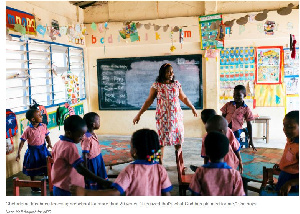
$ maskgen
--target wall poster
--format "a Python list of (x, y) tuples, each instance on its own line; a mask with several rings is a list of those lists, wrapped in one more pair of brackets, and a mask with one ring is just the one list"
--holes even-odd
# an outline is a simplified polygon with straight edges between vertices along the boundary
[(256, 66), (255, 83), (258, 84), (282, 84), (281, 75), (283, 68), (283, 47), (281, 46), (267, 46), (265, 47), (257, 47), (256, 50)]

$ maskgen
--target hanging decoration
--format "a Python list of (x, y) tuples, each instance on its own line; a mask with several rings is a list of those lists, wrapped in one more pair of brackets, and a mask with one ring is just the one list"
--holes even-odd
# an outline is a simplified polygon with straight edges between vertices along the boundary
[(170, 35), (172, 46), (171, 44), (170, 51), (173, 52), (176, 48), (173, 44), (173, 31), (171, 31)]
[(264, 11), (262, 13), (258, 13), (255, 17), (255, 20), (258, 21), (262, 21), (266, 19), (267, 17), (267, 13), (270, 11), (266, 10), (262, 10)]
[(292, 7), (295, 6), (291, 3), (289, 4), (287, 5), (289, 6), (281, 8), (277, 10), (277, 13), (281, 15), (287, 15), (291, 13), (292, 11)]
[(257, 64), (256, 71), (255, 80), (256, 84), (281, 84), (282, 80), (281, 81), (281, 76), (283, 65), (283, 47), (281, 46), (267, 46), (265, 47), (257, 47), (256, 50), (256, 66)]
[(213, 49), (224, 48), (224, 41), (220, 41), (216, 40), (218, 33), (219, 26), (217, 26), (217, 23), (222, 24), (222, 15), (220, 14), (213, 14), (215, 15), (201, 16), (199, 18), (200, 31), (201, 49), (204, 50), (209, 49)]
[(248, 21), (248, 19), (249, 15), (244, 16), (246, 17), (242, 17), (237, 20), (236, 21), (237, 24), (241, 25), (245, 25)]
[(266, 21), (264, 25), (264, 31), (266, 35), (274, 35), (275, 23), (274, 21)]
[(129, 24), (122, 28), (122, 30), (119, 30), (119, 32), (120, 36), (124, 39), (130, 38), (131, 40), (131, 42), (138, 41), (139, 39), (138, 33), (137, 29), (136, 24), (137, 23), (133, 22)]

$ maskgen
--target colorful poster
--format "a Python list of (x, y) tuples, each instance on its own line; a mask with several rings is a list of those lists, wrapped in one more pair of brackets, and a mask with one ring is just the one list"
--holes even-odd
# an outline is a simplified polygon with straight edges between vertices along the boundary
[(217, 39), (220, 24), (222, 24), (222, 15), (220, 14), (213, 14), (215, 15), (200, 16), (199, 18), (200, 32), (201, 48), (202, 50), (209, 49), (223, 49), (224, 47), (224, 42), (223, 40), (219, 41)]
[(256, 48), (256, 71), (255, 80), (256, 84), (281, 84), (282, 80), (281, 79), (281, 75), (283, 68), (283, 50), (282, 46), (271, 46), (269, 47), (260, 47)]
[(29, 34), (36, 35), (36, 24), (34, 15), (12, 8), (8, 7), (6, 7), (6, 28), (7, 26), (10, 30), (19, 31), (15, 29), (15, 25), (21, 25), (25, 27), (26, 29), (26, 33)]
[(70, 104), (75, 104), (79, 102), (80, 100), (80, 88), (78, 78), (79, 77), (73, 74), (69, 71), (68, 71), (66, 76), (64, 76), (62, 77), (65, 82), (65, 84), (67, 92), (67, 102)]
[[(222, 50), (220, 50), (220, 89), (221, 91), (220, 96), (220, 100), (226, 102), (232, 99), (233, 90), (236, 85), (245, 85), (248, 89), (249, 84), (253, 85), (254, 81), (255, 71), (255, 52), (254, 47), (233, 47), (229, 48), (225, 48)], [(254, 94), (250, 92), (252, 91), (247, 89), (247, 94), (248, 98), (252, 99)]]
[(286, 94), (291, 95), (299, 94), (299, 84), (298, 86), (299, 78), (299, 48), (296, 48), (296, 55), (295, 59), (292, 59), (291, 57), (291, 53), (290, 49), (286, 49), (288, 48), (284, 49), (284, 81), (286, 85)]
[(285, 88), (285, 84), (267, 85), (257, 85), (256, 83), (255, 88), (255, 99), (256, 103), (255, 106), (260, 107), (284, 107), (285, 105), (285, 99), (286, 95)]

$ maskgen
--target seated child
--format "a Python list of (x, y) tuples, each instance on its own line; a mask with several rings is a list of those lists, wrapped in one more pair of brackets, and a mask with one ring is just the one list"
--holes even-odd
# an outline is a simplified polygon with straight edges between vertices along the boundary
[(155, 131), (147, 129), (142, 129), (133, 133), (131, 140), (131, 147), (130, 152), (135, 161), (124, 168), (120, 173), (112, 185), (114, 189), (110, 190), (88, 190), (79, 186), (71, 185), (70, 189), (73, 195), (88, 196), (101, 196), (110, 195), (117, 196), (126, 193), (126, 196), (170, 196), (170, 193), (172, 186), (166, 170), (159, 162), (160, 147), (157, 133)]
[(247, 127), (249, 136), (249, 147), (252, 146), (253, 150), (256, 150), (253, 143), (252, 134), (252, 126), (251, 121), (255, 119), (254, 118), (251, 110), (245, 103), (243, 99), (246, 95), (246, 88), (242, 85), (239, 85), (235, 86), (233, 95), (234, 101), (227, 102), (224, 106), (220, 109), (222, 113), (222, 116), (225, 117), (228, 123), (228, 127), (231, 128), (234, 133), (235, 137), (239, 140), (240, 140), (240, 134), (242, 133), (244, 120), (245, 119), (247, 123)]
[[(20, 152), (25, 142), (28, 141), (28, 147), (24, 156), (23, 165), (23, 173), (31, 178), (32, 182), (35, 178), (35, 176), (43, 175), (47, 175), (47, 163), (46, 158), (51, 155), (47, 148), (52, 148), (51, 141), (49, 136), (49, 132), (46, 125), (42, 123), (42, 117), (41, 112), (37, 109), (29, 109), (26, 113), (26, 119), (30, 120), (30, 125), (25, 130), (20, 139), (21, 139), (18, 150), (16, 160), (18, 162), (20, 158)], [(32, 187), (32, 192), (39, 192), (41, 189)], [(46, 147), (45, 139), (47, 142), (48, 146)]]
[[(204, 125), (206, 124), (206, 123), (212, 116), (217, 115), (216, 111), (213, 109), (203, 109), (201, 112), (201, 119)], [(191, 170), (195, 172), (197, 168), (198, 167), (194, 165), (190, 165)], [(205, 159), (204, 162), (207, 163), (208, 159), (207, 157), (202, 157)], [(203, 139), (202, 144), (203, 148), (204, 147), (203, 143), (204, 141)], [(205, 134), (202, 138), (205, 137), (206, 133)]]
[(197, 169), (190, 183), (189, 188), (193, 195), (210, 196), (241, 196), (245, 195), (242, 179), (240, 173), (236, 170), (230, 167), (224, 160), (224, 156), (228, 153), (229, 149), (229, 140), (223, 133), (213, 131), (208, 133), (204, 141), (206, 152), (208, 156), (210, 161)]
[(54, 162), (51, 171), (53, 187), (53, 196), (70, 196), (69, 185), (72, 184), (80, 186), (85, 187), (84, 177), (91, 180), (95, 181), (101, 185), (105, 188), (109, 188), (111, 186), (111, 182), (105, 180), (97, 176), (84, 167), (83, 163), (83, 159), (79, 156), (78, 150), (75, 144), (80, 143), (83, 137), (87, 130), (87, 127), (85, 122), (80, 116), (76, 115), (72, 115), (65, 119), (64, 124), (64, 128), (65, 134), (60, 136), (60, 140), (53, 146), (52, 154)]
[(279, 191), (279, 195), (286, 195), (290, 192), (299, 192), (299, 111), (292, 111), (287, 113), (283, 121), (283, 130), (287, 138), (287, 142), (281, 159), (279, 164), (275, 164), (274, 167), (276, 169), (280, 169), (281, 170), (275, 190)]
[[(98, 139), (95, 133), (94, 134), (94, 130), (98, 130), (100, 127), (100, 118), (98, 114), (94, 112), (90, 112), (86, 114), (85, 114), (83, 118), (86, 123), (88, 131), (85, 134), (81, 142), (83, 161), (84, 159), (84, 166), (86, 167), (92, 172), (96, 175), (104, 179), (108, 179), (107, 173), (105, 168), (105, 164), (102, 157), (101, 150)], [(89, 180), (85, 180), (85, 188), (88, 189), (103, 189), (100, 185), (95, 182)]]
[[(219, 115), (214, 115), (216, 116), (213, 116), (207, 121), (205, 126), (206, 128), (207, 133), (214, 131), (216, 131), (224, 134), (229, 140), (229, 152), (225, 155), (224, 160), (228, 165), (234, 169), (237, 169), (239, 166), (239, 170), (242, 174), (243, 167), (241, 158), (239, 150), (240, 150), (240, 145), (230, 128), (228, 128), (228, 124), (225, 118)], [(202, 142), (201, 157), (204, 157), (204, 163), (205, 165), (208, 161), (209, 157), (207, 157), (205, 148), (204, 143), (206, 136), (202, 137)]]

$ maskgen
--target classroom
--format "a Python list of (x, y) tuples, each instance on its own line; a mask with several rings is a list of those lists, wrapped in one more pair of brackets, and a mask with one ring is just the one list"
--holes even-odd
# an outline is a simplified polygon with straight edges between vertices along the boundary
[[(283, 130), (283, 120), (288, 112), (299, 111), (299, 1), (6, 1), (6, 121), (8, 121), (8, 114), (15, 115), (15, 126), (9, 129), (6, 122), (6, 195), (41, 195), (40, 191), (35, 192), (19, 184), (21, 188), (16, 191), (13, 183), (18, 185), (17, 177), (21, 180), (30, 180), (29, 176), (24, 175), (23, 160), (26, 155), (27, 143), (22, 134), (32, 125), (26, 117), (28, 109), (35, 104), (46, 121), (46, 142), (50, 138), (53, 148), (64, 133), (64, 120), (75, 114), (82, 118), (87, 112), (94, 112), (100, 116), (100, 123), (93, 136), (99, 139), (108, 179), (114, 181), (120, 172), (133, 161), (130, 152), (130, 142), (132, 134), (141, 129), (149, 129), (158, 132), (157, 126), (164, 128), (162, 123), (157, 124), (157, 99), (152, 96), (153, 100), (144, 111), (140, 110), (149, 98), (152, 90), (158, 91), (159, 83), (153, 86), (160, 69), (169, 69), (179, 91), (180, 107), (181, 122), (184, 129), (184, 142), (179, 156), (176, 145), (163, 146), (164, 167), (172, 183), (171, 195), (191, 195), (189, 183), (182, 182), (182, 176), (195, 173), (190, 169), (190, 165), (202, 166), (205, 162), (201, 150), (207, 130), (200, 116), (203, 109), (214, 109), (216, 114), (225, 116), (221, 108), (227, 103), (234, 100), (234, 87), (242, 84), (246, 90), (242, 95), (243, 107), (247, 106), (252, 115), (250, 121), (242, 121), (240, 143), (244, 140), (245, 146), (239, 149), (244, 169), (242, 176), (245, 195), (256, 196), (262, 195), (262, 185), (269, 185), (263, 177), (265, 173), (274, 173), (270, 168), (281, 160), (288, 138)], [(34, 188), (42, 186), (42, 195), (51, 195), (49, 172), (46, 180), (38, 178)], [(76, 146), (80, 156), (83, 150), (79, 142)], [(19, 151), (20, 138), (25, 142), (23, 148)], [(273, 175), (276, 183), (279, 176)], [(299, 155), (297, 164), (299, 168)]]

